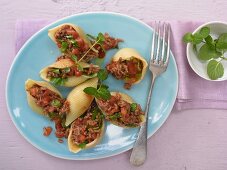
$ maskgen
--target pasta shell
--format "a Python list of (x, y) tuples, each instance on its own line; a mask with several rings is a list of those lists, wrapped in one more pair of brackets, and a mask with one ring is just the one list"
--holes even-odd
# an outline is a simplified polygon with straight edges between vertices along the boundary
[(79, 26), (69, 23), (66, 23), (59, 25), (53, 28), (48, 30), (48, 36), (56, 43), (55, 35), (56, 31), (60, 29), (62, 26), (67, 25), (71, 26), (76, 30), (80, 37), (81, 38), (85, 41), (84, 42), (88, 44), (89, 46), (90, 47), (91, 47), (91, 43), (90, 42), (87, 38), (85, 33), (84, 32)]
[(98, 78), (97, 77), (88, 80), (77, 86), (70, 92), (67, 98), (67, 100), (69, 103), (70, 108), (70, 112), (66, 114), (66, 120), (65, 125), (67, 126), (71, 124), (74, 120), (80, 116), (88, 109), (92, 102), (94, 98), (94, 97), (83, 92), (84, 88), (88, 87), (92, 87), (97, 88), (98, 80)]
[(121, 57), (123, 61), (124, 60), (128, 60), (132, 57), (134, 57), (138, 59), (143, 63), (143, 67), (142, 71), (141, 78), (132, 84), (138, 84), (144, 77), (146, 73), (148, 64), (147, 63), (147, 62), (135, 49), (131, 48), (123, 48), (117, 52), (113, 57), (112, 60), (114, 61), (118, 61)]
[(72, 137), (71, 139), (72, 134), (72, 130), (71, 128), (69, 133), (68, 140), (68, 145), (69, 151), (74, 152), (72, 153), (77, 153), (82, 150), (84, 149), (88, 149), (93, 147), (97, 145), (101, 140), (103, 138), (105, 129), (105, 124), (103, 119), (103, 121), (101, 131), (100, 136), (90, 143), (86, 144), (85, 148), (82, 149), (72, 142)]
[[(128, 95), (123, 93), (117, 92), (111, 92), (111, 95), (116, 95), (116, 93), (120, 94), (122, 99), (123, 100), (131, 104), (131, 103), (135, 103), (133, 99)], [(117, 126), (119, 126), (123, 128), (135, 128), (130, 126), (128, 126), (122, 125), (124, 124), (117, 122), (119, 121), (112, 120), (110, 121), (109, 119), (108, 121)], [(142, 125), (145, 121), (145, 117), (144, 115), (140, 115), (141, 122), (140, 125)], [(105, 116), (106, 114), (99, 106), (99, 108), (102, 112)], [(96, 101), (99, 99), (95, 99)], [(98, 105), (98, 102), (97, 103)]]
[(61, 93), (53, 86), (46, 82), (42, 81), (37, 81), (30, 79), (28, 79), (25, 83), (25, 88), (27, 96), (27, 100), (29, 105), (33, 111), (38, 113), (42, 115), (44, 115), (44, 112), (42, 108), (36, 104), (36, 100), (33, 96), (32, 97), (28, 91), (32, 86), (36, 84), (40, 86), (45, 87), (52, 91), (56, 93), (61, 97), (62, 97)]
[[(62, 59), (52, 64), (51, 65), (44, 68), (40, 71), (40, 77), (46, 81), (50, 82), (50, 78), (47, 77), (47, 73), (49, 68), (65, 68), (70, 67), (76, 64), (71, 60), (69, 59)], [(88, 79), (92, 78), (98, 75), (96, 74), (95, 74), (91, 76), (82, 75), (78, 77), (74, 76), (68, 78), (66, 82), (61, 86), (69, 87), (73, 87), (87, 80)], [(80, 64), (83, 68), (87, 68), (91, 65), (89, 64), (84, 62), (80, 62)], [(98, 67), (100, 66), (94, 65), (94, 67)]]

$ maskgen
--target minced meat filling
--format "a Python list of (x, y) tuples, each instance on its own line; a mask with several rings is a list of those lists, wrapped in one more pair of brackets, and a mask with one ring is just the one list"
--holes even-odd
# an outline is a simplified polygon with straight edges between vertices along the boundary
[(83, 74), (86, 75), (92, 75), (99, 72), (100, 68), (98, 67), (96, 67), (92, 64), (90, 64), (90, 67), (86, 68), (83, 69)]
[(63, 59), (69, 59), (73, 61), (70, 55), (64, 54), (60, 55), (59, 57), (57, 57), (56, 61), (59, 61)]
[(69, 128), (71, 127), (67, 127), (63, 124), (65, 123), (65, 118), (57, 117), (58, 118), (54, 118), (53, 120), (55, 123), (55, 136), (58, 138), (68, 138), (69, 132)]
[(82, 147), (82, 145), (85, 145), (95, 140), (101, 133), (101, 129), (103, 125), (103, 116), (99, 109), (98, 109), (97, 105), (93, 103), (90, 107), (82, 116), (78, 118), (73, 122), (71, 126), (72, 130), (72, 139), (73, 143)]
[[(57, 61), (63, 58), (67, 58), (71, 59), (70, 55), (75, 55), (78, 57), (78, 61), (87, 51), (89, 52), (86, 55), (82, 60), (86, 62), (90, 61), (94, 58), (104, 58), (105, 56), (106, 51), (114, 48), (118, 48), (118, 44), (124, 40), (118, 38), (114, 38), (112, 37), (107, 33), (105, 33), (104, 36), (105, 39), (102, 45), (98, 44), (97, 44), (93, 47), (96, 51), (93, 50), (88, 51), (89, 46), (82, 40), (84, 39), (79, 38), (79, 42), (78, 40), (79, 34), (70, 26), (66, 25), (56, 32), (55, 37), (57, 41), (58, 46), (64, 54), (61, 56), (57, 58)], [(90, 41), (92, 45), (96, 42), (92, 40), (91, 40)], [(80, 46), (84, 46), (83, 48)]]
[(70, 103), (66, 100), (61, 108), (59, 112), (60, 115), (67, 115), (65, 114), (69, 113), (70, 109)]
[(65, 100), (66, 99), (62, 99), (59, 95), (45, 87), (43, 87), (38, 85), (34, 85), (28, 90), (30, 94), (30, 95), (34, 97), (36, 99), (35, 101), (38, 106), (42, 107), (45, 113), (45, 114), (54, 113), (58, 113), (60, 111), (61, 107), (63, 104)]
[[(119, 42), (123, 42), (123, 40), (118, 38), (114, 38), (112, 37), (107, 33), (104, 34), (104, 39), (105, 39), (102, 45), (102, 46), (99, 44), (97, 44), (93, 47), (99, 52), (95, 54), (98, 56), (96, 57), (100, 58), (104, 58), (105, 56), (105, 51), (107, 51), (111, 49), (118, 48), (118, 46)], [(91, 51), (88, 55), (88, 56), (91, 55), (95, 55), (94, 52)], [(94, 43), (93, 41), (92, 43)]]
[(141, 108), (139, 104), (133, 103), (131, 104), (126, 101), (122, 100), (121, 96), (118, 92), (117, 94), (113, 96), (113, 94), (109, 100), (105, 100), (99, 99), (97, 102), (99, 106), (105, 113), (105, 118), (110, 121), (116, 121), (120, 124), (122, 125), (134, 127), (139, 126), (142, 120), (141, 121), (140, 115), (144, 115), (144, 113)]
[(105, 49), (106, 51), (114, 48), (118, 48), (118, 44), (119, 42), (123, 42), (123, 40), (122, 39), (110, 37), (111, 36), (107, 33), (105, 33), (104, 36), (105, 40), (103, 44), (104, 51)]
[(66, 78), (71, 77), (75, 75), (75, 71), (77, 71), (78, 70), (76, 66), (70, 66), (72, 67), (60, 68), (49, 68), (47, 72), (47, 78)]
[(108, 72), (112, 74), (112, 75), (118, 79), (124, 80), (125, 81), (125, 85), (124, 87), (129, 90), (133, 83), (140, 79), (140, 78), (142, 74), (143, 65), (141, 61), (139, 59), (132, 57), (128, 60), (122, 60), (122, 58), (121, 58), (117, 61), (113, 61), (105, 66)]
[(58, 47), (60, 48), (61, 52), (66, 53), (68, 53), (80, 56), (82, 54), (89, 49), (89, 45), (79, 36), (79, 34), (72, 26), (68, 25), (65, 25), (60, 28), (60, 29), (56, 31), (55, 36), (55, 38), (57, 42)]
[(93, 63), (92, 65), (91, 63), (90, 66), (86, 68), (83, 68), (83, 70), (79, 70), (76, 65), (70, 67), (62, 68), (49, 68), (49, 70), (47, 72), (47, 78), (64, 78), (62, 79), (68, 78), (74, 76), (78, 77), (82, 75), (87, 75), (87, 76), (97, 73), (99, 71), (99, 67), (94, 67)]
[[(101, 45), (100, 44), (97, 44), (93, 47), (96, 51), (92, 50), (89, 51), (88, 54), (86, 55), (86, 57), (84, 57), (83, 61), (89, 61), (92, 60), (93, 58), (104, 58), (105, 57), (106, 51), (110, 50), (110, 49), (113, 49), (113, 48), (118, 48), (118, 44), (119, 44), (119, 42), (123, 42), (123, 40), (118, 38), (114, 38), (110, 36), (108, 33), (106, 33), (104, 35), (105, 40), (104, 40), (103, 44)], [(94, 44), (95, 43), (95, 41), (91, 40), (91, 44)], [(97, 53), (96, 51), (98, 51)]]

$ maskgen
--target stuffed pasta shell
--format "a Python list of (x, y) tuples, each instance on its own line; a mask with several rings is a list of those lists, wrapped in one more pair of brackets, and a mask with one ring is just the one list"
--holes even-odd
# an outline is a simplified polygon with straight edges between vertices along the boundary
[(116, 79), (124, 80), (125, 84), (124, 86), (126, 89), (130, 89), (133, 84), (136, 84), (140, 82), (144, 77), (146, 73), (147, 68), (147, 64), (148, 65), (146, 61), (135, 49), (129, 48), (124, 48), (120, 50), (113, 56), (113, 57), (111, 62), (108, 64), (106, 66), (107, 71), (113, 75)]
[(111, 92), (111, 97), (109, 100), (97, 99), (96, 100), (98, 106), (105, 116), (105, 119), (114, 124), (121, 127), (125, 128), (129, 128), (138, 127), (143, 123), (145, 122), (145, 117), (140, 105), (134, 102), (132, 98), (129, 96), (123, 93), (117, 92)]
[(68, 147), (71, 152), (76, 153), (84, 149), (88, 149), (95, 146), (96, 145), (100, 142), (104, 134), (105, 126), (104, 121), (104, 117), (94, 101), (93, 101), (91, 105), (86, 112), (74, 121), (71, 125), (68, 138)]
[(29, 79), (25, 82), (25, 88), (27, 95), (27, 100), (29, 105), (33, 111), (42, 115), (49, 117), (51, 113), (51, 115), (55, 114), (57, 115), (60, 111), (62, 106), (65, 101), (62, 97), (61, 93), (54, 87), (48, 83), (43, 81), (37, 81)]
[(61, 59), (54, 63), (49, 66), (46, 67), (40, 71), (40, 77), (45, 80), (54, 84), (63, 86), (68, 87), (73, 87), (89, 79), (97, 76), (97, 72), (99, 71), (99, 66), (82, 62), (76, 64), (71, 60), (67, 58), (65, 59)]
[(67, 110), (66, 116), (66, 120), (65, 124), (66, 126), (70, 125), (73, 121), (82, 115), (90, 106), (94, 98), (94, 97), (83, 92), (84, 88), (88, 87), (92, 87), (97, 88), (98, 80), (98, 78), (92, 78), (75, 87), (68, 95), (65, 103), (64, 104), (63, 108), (67, 108), (64, 110)]
[(69, 23), (66, 23), (59, 25), (49, 30), (48, 31), (48, 36), (55, 42), (62, 53), (70, 54), (74, 54), (75, 55), (80, 56), (84, 53), (91, 47), (91, 43), (90, 42), (87, 38), (85, 33), (84, 32), (79, 26)]

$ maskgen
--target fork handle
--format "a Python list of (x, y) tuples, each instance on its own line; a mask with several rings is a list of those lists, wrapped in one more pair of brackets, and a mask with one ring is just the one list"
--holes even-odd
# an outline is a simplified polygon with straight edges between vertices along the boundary
[(134, 144), (132, 152), (130, 158), (130, 163), (136, 166), (140, 166), (141, 165), (145, 162), (147, 155), (147, 131), (148, 119), (149, 107), (151, 99), (152, 91), (155, 79), (156, 79), (156, 75), (154, 73), (152, 77), (152, 82), (151, 82), (148, 96), (146, 106), (145, 113), (145, 117), (146, 121), (141, 126), (136, 140)]

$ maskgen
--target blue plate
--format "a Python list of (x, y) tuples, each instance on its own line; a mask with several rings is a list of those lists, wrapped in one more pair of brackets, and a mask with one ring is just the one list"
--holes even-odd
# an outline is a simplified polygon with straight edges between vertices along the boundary
[[(12, 65), (8, 76), (6, 94), (8, 109), (12, 120), (19, 131), (30, 143), (39, 149), (51, 155), (65, 159), (80, 160), (85, 160), (103, 158), (118, 154), (128, 150), (132, 147), (137, 135), (138, 128), (130, 129), (124, 129), (111, 124), (107, 123), (105, 135), (101, 143), (92, 149), (84, 150), (76, 154), (69, 152), (66, 140), (63, 144), (59, 144), (53, 132), (49, 137), (43, 137), (42, 132), (44, 126), (55, 126), (52, 122), (38, 114), (34, 113), (27, 104), (26, 95), (24, 85), (25, 81), (29, 78), (36, 80), (41, 80), (39, 76), (39, 71), (44, 67), (54, 62), (57, 56), (60, 54), (56, 46), (47, 35), (49, 29), (66, 22), (72, 23), (81, 26), (87, 34), (97, 35), (100, 32), (107, 32), (112, 36), (124, 39), (124, 43), (120, 43), (119, 48), (128, 47), (134, 48), (140, 52), (148, 62), (150, 57), (151, 42), (153, 30), (152, 28), (138, 20), (124, 15), (113, 13), (88, 13), (80, 14), (61, 19), (45, 27), (30, 38), (24, 45), (18, 53)], [(173, 55), (171, 54), (170, 62), (166, 72), (157, 78), (153, 91), (152, 99), (150, 107), (148, 132), (149, 138), (158, 130), (168, 117), (171, 111), (175, 101), (178, 88), (178, 73), (176, 64)], [(110, 86), (111, 91), (119, 91), (127, 93), (134, 98), (136, 102), (140, 103), (144, 110), (146, 102), (151, 73), (148, 70), (146, 76), (140, 84), (136, 85), (129, 91), (123, 88), (123, 82), (115, 79), (111, 76), (104, 82)], [(117, 52), (117, 48), (108, 52), (105, 60), (104, 65), (108, 62), (113, 54)], [(62, 88), (58, 88), (66, 97), (70, 89)]]

